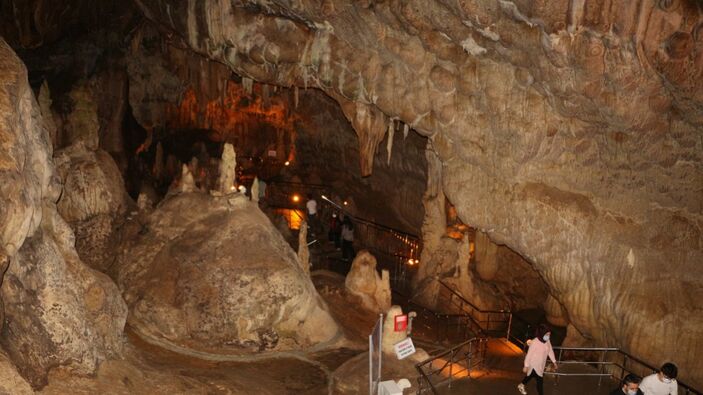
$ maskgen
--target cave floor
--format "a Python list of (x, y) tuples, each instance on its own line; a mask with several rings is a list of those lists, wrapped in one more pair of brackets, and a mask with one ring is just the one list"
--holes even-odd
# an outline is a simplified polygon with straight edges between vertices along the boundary
[(41, 390), (42, 394), (93, 394), (98, 393), (121, 394), (254, 394), (328, 394), (329, 374), (345, 361), (359, 353), (358, 351), (342, 348), (304, 355), (299, 358), (285, 357), (246, 361), (223, 361), (211, 360), (185, 355), (152, 345), (127, 328), (126, 333), (128, 339), (123, 359), (106, 361), (102, 363), (95, 377), (79, 377), (60, 369), (52, 371), (48, 385)]

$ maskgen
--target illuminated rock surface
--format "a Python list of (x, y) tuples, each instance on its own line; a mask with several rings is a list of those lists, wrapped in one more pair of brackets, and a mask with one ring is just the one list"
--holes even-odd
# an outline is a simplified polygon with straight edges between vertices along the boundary
[(0, 200), (3, 267), (7, 267), (0, 290), (4, 304), (4, 324), (0, 340), (9, 357), (24, 377), (35, 386), (46, 384), (46, 373), (51, 368), (62, 364), (74, 374), (85, 375), (92, 374), (102, 360), (119, 353), (122, 347), (122, 333), (127, 312), (126, 307), (114, 283), (105, 275), (92, 270), (80, 260), (74, 248), (74, 234), (58, 213), (55, 204), (61, 192), (61, 187), (54, 170), (48, 136), (40, 115), (38, 106), (27, 83), (26, 69), (4, 41), (0, 41), (0, 132), (3, 150), (0, 175), (3, 191)]
[(319, 86), (338, 101), (360, 137), (362, 173), (369, 174), (373, 153), (394, 116), (428, 137), (441, 162), (441, 187), (465, 223), (479, 228), (532, 261), (557, 300), (567, 309), (572, 325), (597, 345), (617, 345), (649, 361), (676, 359), (689, 377), (702, 384), (700, 355), (703, 323), (700, 309), (693, 301), (701, 296), (703, 177), (701, 147), (703, 63), (700, 2), (689, 0), (658, 2), (617, 1), (607, 9), (595, 1), (535, 3), (506, 1), (420, 2), (371, 1), (352, 4), (333, 0), (324, 2), (246, 1), (248, 8), (223, 0), (200, 7), (191, 2), (144, 0), (139, 3), (147, 17), (173, 28), (191, 48), (231, 66), (236, 72), (266, 83)]
[(240, 354), (303, 349), (337, 340), (339, 328), (328, 312), (307, 274), (303, 271), (296, 255), (264, 214), (244, 196), (237, 194), (216, 198), (204, 193), (183, 193), (166, 199), (150, 216), (139, 235), (124, 245), (115, 268), (117, 281), (130, 308), (128, 323), (144, 336), (165, 341), (179, 347), (222, 354)]

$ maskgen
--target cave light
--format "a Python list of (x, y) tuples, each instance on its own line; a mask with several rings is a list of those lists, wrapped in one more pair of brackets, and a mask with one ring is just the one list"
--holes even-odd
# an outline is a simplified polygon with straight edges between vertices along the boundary
[(290, 165), (290, 161), (286, 161), (284, 164), (285, 166), (289, 166)]
[(291, 198), (292, 200), (292, 201), (296, 203), (300, 201), (300, 196), (296, 194), (294, 194), (294, 196), (293, 194)]
[(348, 204), (349, 203), (345, 200), (344, 202), (343, 200), (343, 205), (347, 206)]

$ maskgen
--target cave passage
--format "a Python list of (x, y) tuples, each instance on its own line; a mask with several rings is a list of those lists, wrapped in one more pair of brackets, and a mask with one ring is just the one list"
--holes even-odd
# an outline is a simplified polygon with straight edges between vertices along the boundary
[(703, 296), (703, 8), (701, 0), (526, 1), (522, 0), (410, 1), (366, 0), (209, 0), (68, 1), (8, 0), (0, 2), (0, 393), (109, 393), (358, 394), (411, 385), (404, 393), (533, 393), (534, 385), (523, 376), (535, 373), (547, 394), (612, 394), (639, 386), (648, 395), (670, 392), (703, 393), (703, 315), (699, 301)]

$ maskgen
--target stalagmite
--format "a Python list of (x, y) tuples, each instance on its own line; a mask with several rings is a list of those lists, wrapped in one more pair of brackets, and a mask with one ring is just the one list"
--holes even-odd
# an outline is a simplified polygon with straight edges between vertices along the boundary
[(309, 275), (310, 273), (310, 255), (308, 246), (307, 241), (307, 230), (308, 226), (306, 221), (303, 220), (301, 223), (298, 238), (298, 257), (302, 268), (305, 273)]
[(233, 192), (233, 189), (236, 182), (236, 154), (232, 145), (233, 144), (225, 143), (223, 149), (222, 157), (219, 164), (219, 168), (218, 191), (224, 194), (228, 194)]
[(368, 250), (361, 250), (354, 259), (350, 270), (345, 280), (345, 286), (348, 292), (359, 297), (364, 307), (369, 310), (377, 312), (382, 312), (389, 308), (391, 304), (391, 293), (389, 275), (387, 270), (382, 270), (382, 276), (379, 276), (376, 270), (377, 262), (375, 257)]
[(255, 177), (252, 184), (251, 189), (251, 200), (255, 202), (259, 202), (259, 182), (258, 177)]
[(185, 192), (193, 192), (196, 188), (193, 176), (187, 164), (182, 165), (181, 177), (177, 188), (178, 192), (184, 193)]
[(386, 150), (387, 148), (387, 164), (390, 165), (392, 150), (394, 134), (395, 129), (394, 129), (393, 125), (393, 121), (392, 119), (388, 126), (387, 143)]

